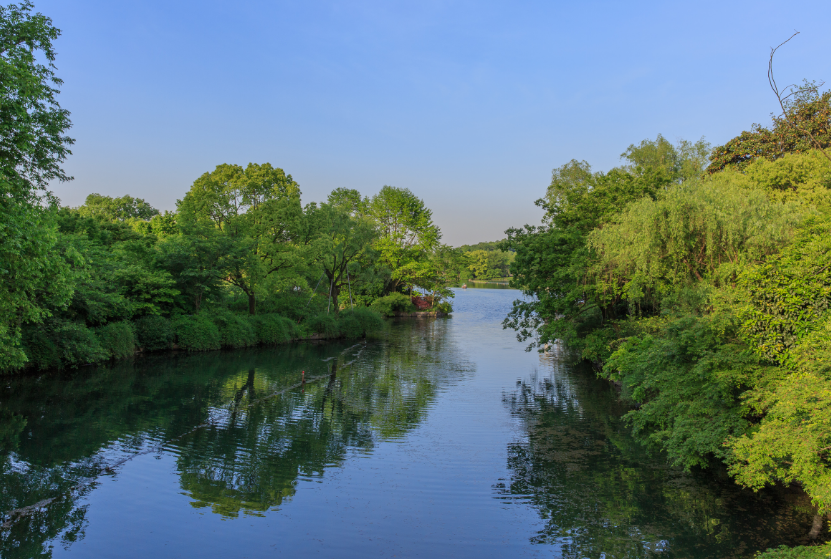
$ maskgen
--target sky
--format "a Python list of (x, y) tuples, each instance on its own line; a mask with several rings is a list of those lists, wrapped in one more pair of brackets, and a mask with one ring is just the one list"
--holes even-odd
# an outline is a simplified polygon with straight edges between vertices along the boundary
[(671, 141), (705, 139), (718, 146), (756, 123), (767, 124), (777, 104), (765, 77), (770, 49), (798, 30), (800, 34), (776, 54), (775, 71), (780, 85), (807, 79), (831, 82), (830, 2), (703, 1), (691, 2), (431, 1), (193, 1), (35, 0), (35, 9), (50, 17), (63, 34), (56, 42), (58, 75), (65, 81), (59, 101), (71, 114), (75, 144), (65, 167), (74, 181), (52, 185), (64, 205), (79, 206), (89, 193), (137, 196), (162, 210), (173, 210), (197, 177), (223, 163), (271, 162), (299, 182), (305, 202), (322, 201), (336, 187), (354, 188), (369, 196), (387, 184), (412, 190), (432, 211), (445, 243), (455, 246), (503, 238), (506, 228), (539, 223), (542, 212), (533, 202), (544, 194), (553, 169), (573, 159), (585, 160), (601, 172), (618, 165), (626, 146), (662, 134)]

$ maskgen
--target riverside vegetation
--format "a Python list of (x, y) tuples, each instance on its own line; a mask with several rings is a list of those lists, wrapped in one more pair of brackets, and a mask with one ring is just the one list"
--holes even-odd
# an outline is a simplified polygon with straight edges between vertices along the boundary
[[(704, 141), (671, 143), (661, 136), (629, 146), (622, 155), (625, 165), (607, 172), (593, 172), (588, 162), (574, 160), (555, 170), (545, 197), (536, 203), (545, 210), (543, 225), (510, 229), (501, 249), (515, 251), (512, 283), (531, 297), (516, 301), (504, 326), (516, 329), (520, 339), (539, 347), (561, 340), (595, 365), (600, 375), (620, 385), (620, 397), (634, 405), (626, 417), (638, 441), (664, 454), (671, 463), (689, 469), (723, 464), (738, 484), (757, 490), (772, 484), (797, 485), (809, 495), (816, 509), (812, 534), (817, 541), (828, 539), (824, 518), (831, 512), (831, 221), (831, 165), (826, 148), (831, 142), (831, 95), (807, 83), (788, 99), (783, 116), (774, 117), (771, 128), (757, 126), (714, 150)], [(767, 551), (764, 557), (828, 557), (831, 545)]]
[[(324, 203), (301, 204), (301, 190), (290, 174), (269, 164), (221, 165), (197, 178), (174, 212), (160, 213), (140, 198), (90, 195), (80, 208), (62, 207), (47, 185), (71, 179), (61, 167), (71, 149), (69, 112), (59, 105), (53, 42), (61, 32), (28, 1), (0, 8), (0, 128), (0, 372), (13, 373), (28, 367), (68, 367), (172, 347), (202, 350), (281, 342), (312, 335), (357, 337), (382, 327), (381, 315), (412, 310), (409, 294), (429, 295), (438, 310), (449, 311), (450, 285), (466, 278), (488, 279), (513, 274), (513, 283), (533, 297), (516, 303), (505, 324), (536, 345), (563, 340), (621, 388), (621, 397), (635, 404), (627, 416), (636, 438), (685, 468), (705, 468), (722, 462), (738, 483), (757, 490), (769, 484), (799, 484), (814, 502), (818, 538), (831, 503), (831, 163), (821, 149), (831, 145), (829, 94), (806, 84), (767, 129), (758, 125), (713, 151), (704, 141), (672, 144), (661, 137), (628, 147), (624, 167), (595, 173), (585, 161), (573, 161), (554, 171), (546, 197), (538, 202), (547, 212), (543, 225), (508, 230), (506, 240), (455, 249), (441, 244), (441, 233), (421, 199), (408, 190), (386, 186), (374, 197), (336, 188)], [(830, 554), (827, 546), (769, 551), (767, 557), (822, 557)]]
[(424, 203), (409, 190), (387, 186), (370, 199), (348, 189), (335, 189), (325, 202), (302, 204), (300, 187), (289, 174), (271, 164), (221, 165), (197, 178), (174, 212), (161, 213), (142, 199), (127, 195), (115, 198), (91, 193), (81, 207), (65, 208), (48, 189), (49, 182), (71, 180), (60, 166), (71, 153), (69, 112), (56, 101), (61, 81), (55, 73), (53, 42), (61, 32), (29, 2), (0, 7), (0, 71), (4, 85), (0, 121), (3, 132), (0, 163), (0, 372), (16, 372), (26, 367), (61, 368), (128, 356), (139, 350), (240, 348), (262, 343), (278, 343), (312, 335), (357, 337), (382, 327), (380, 316), (415, 310), (408, 296), (424, 294), (436, 312), (450, 312), (448, 284), (457, 282), (468, 263), (462, 251), (441, 244), (441, 233)]

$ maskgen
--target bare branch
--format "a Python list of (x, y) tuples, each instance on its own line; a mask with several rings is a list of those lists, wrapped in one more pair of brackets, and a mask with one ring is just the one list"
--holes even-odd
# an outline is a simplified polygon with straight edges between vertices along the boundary
[[(793, 90), (783, 98), (774, 78), (773, 67), (773, 61), (775, 53), (778, 49), (787, 43), (801, 32), (796, 31), (793, 35), (776, 47), (771, 49), (769, 60), (768, 77), (770, 87), (776, 96), (782, 111), (782, 115), (788, 126), (797, 131), (802, 132), (808, 136), (819, 151), (831, 162), (831, 157), (822, 147), (818, 140), (814, 137), (808, 129), (800, 129), (795, 122), (791, 122), (791, 118), (788, 118), (787, 111), (784, 105), (786, 99), (795, 93)], [(785, 91), (795, 86), (795, 84), (786, 87)], [(818, 90), (815, 87), (811, 89)]]

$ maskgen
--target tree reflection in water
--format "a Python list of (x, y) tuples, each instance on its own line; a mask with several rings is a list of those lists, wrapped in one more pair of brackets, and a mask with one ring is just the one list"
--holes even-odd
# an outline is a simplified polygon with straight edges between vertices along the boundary
[[(0, 530), (0, 557), (50, 557), (52, 544), (70, 545), (84, 536), (86, 507), (84, 496), (93, 490), (100, 475), (119, 475), (108, 467), (145, 451), (174, 453), (181, 486), (195, 507), (206, 508), (222, 515), (259, 514), (285, 504), (294, 494), (299, 477), (320, 477), (326, 468), (341, 465), (351, 452), (368, 452), (380, 441), (402, 437), (422, 420), (438, 391), (472, 370), (430, 321), (399, 324), (387, 337), (362, 343), (295, 344), (291, 346), (199, 354), (158, 355), (106, 366), (42, 375), (27, 375), (9, 379), (0, 394), (0, 512), (14, 511), (51, 498), (49, 504), (9, 523), (9, 528)], [(318, 379), (295, 388), (304, 369), (307, 379)]]
[(494, 485), (498, 498), (534, 506), (545, 525), (531, 538), (533, 543), (559, 546), (563, 557), (748, 557), (775, 544), (804, 545), (812, 516), (810, 503), (796, 492), (770, 491), (757, 494), (741, 489), (719, 472), (685, 472), (667, 466), (662, 455), (651, 456), (628, 435), (628, 429), (619, 418), (626, 412), (611, 385), (595, 378), (593, 372), (561, 353), (542, 357), (541, 369), (552, 371), (547, 377), (536, 376), (518, 383), (514, 391), (504, 396), (505, 404), (524, 427), (525, 437), (508, 446), (508, 464), (512, 476)]

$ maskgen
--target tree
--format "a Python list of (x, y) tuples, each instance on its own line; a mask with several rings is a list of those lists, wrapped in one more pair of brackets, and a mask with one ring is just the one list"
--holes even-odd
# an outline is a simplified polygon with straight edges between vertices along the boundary
[(390, 269), (391, 277), (387, 287), (388, 292), (398, 291), (402, 286), (412, 285), (414, 279), (426, 273), (430, 255), (440, 242), (441, 234), (439, 229), (432, 221), (432, 212), (409, 190), (384, 185), (381, 191), (369, 200), (367, 213), (374, 223), (379, 235), (374, 245), (379, 254), (379, 260)]
[(67, 304), (73, 291), (67, 264), (53, 249), (58, 239), (55, 218), (56, 200), (45, 190), (48, 182), (54, 180), (70, 180), (61, 167), (74, 141), (64, 134), (70, 128), (69, 113), (60, 107), (56, 99), (62, 82), (55, 74), (55, 52), (51, 43), (61, 34), (50, 19), (39, 13), (33, 15), (31, 2), (25, 1), (19, 5), (11, 4), (0, 9), (0, 369), (20, 368), (27, 359), (20, 347), (21, 326), (28, 322), (39, 322), (49, 315), (49, 309)]
[(621, 158), (627, 160), (630, 165), (624, 168), (630, 172), (639, 173), (646, 169), (660, 169), (677, 181), (681, 182), (699, 177), (706, 167), (711, 148), (710, 144), (702, 138), (695, 142), (680, 140), (675, 147), (659, 133), (655, 141), (645, 139), (638, 145), (632, 144), (621, 154)]
[(205, 227), (215, 229), (217, 234), (233, 242), (225, 244), (229, 249), (223, 258), (224, 280), (243, 291), (248, 298), (250, 315), (256, 314), (256, 292), (261, 282), (269, 275), (282, 269), (284, 262), (276, 257), (275, 244), (289, 240), (282, 226), (275, 226), (274, 219), (278, 212), (290, 211), (291, 206), (299, 206), (300, 189), (290, 175), (268, 163), (262, 165), (250, 163), (244, 170), (240, 165), (221, 164), (212, 172), (203, 174), (194, 184), (179, 205), (183, 232), (194, 232)]
[(745, 131), (722, 146), (714, 148), (706, 171), (711, 174), (727, 168), (735, 168), (741, 170), (757, 159), (776, 160), (789, 153), (803, 153), (819, 146), (825, 148), (831, 145), (831, 92), (819, 93), (816, 84), (807, 83), (783, 103), (783, 115), (772, 117), (772, 125), (770, 129), (754, 124), (749, 131)]
[(148, 220), (159, 214), (159, 211), (148, 204), (145, 200), (127, 195), (115, 198), (94, 193), (88, 195), (84, 204), (78, 208), (81, 215), (88, 216), (99, 216), (105, 219), (115, 221), (123, 221), (131, 219)]
[(356, 218), (341, 206), (325, 203), (318, 206), (309, 205), (307, 213), (319, 235), (316, 261), (322, 268), (329, 287), (329, 294), (335, 313), (339, 312), (338, 298), (340, 293), (362, 275), (369, 272), (376, 255), (372, 245), (377, 238), (377, 234), (371, 223), (364, 219)]

